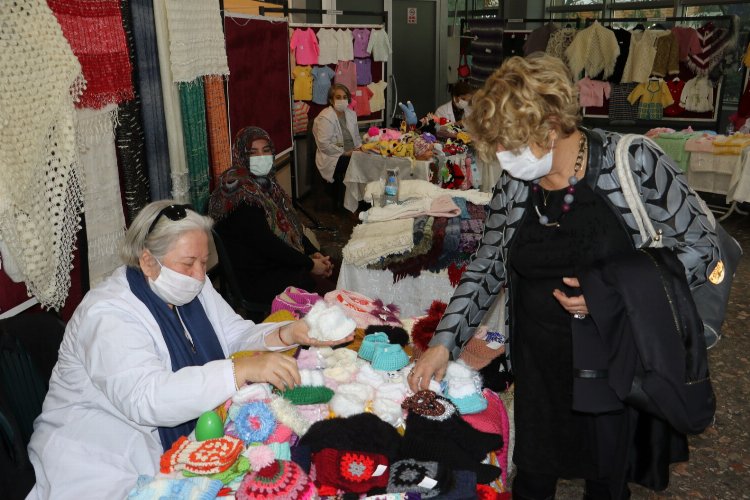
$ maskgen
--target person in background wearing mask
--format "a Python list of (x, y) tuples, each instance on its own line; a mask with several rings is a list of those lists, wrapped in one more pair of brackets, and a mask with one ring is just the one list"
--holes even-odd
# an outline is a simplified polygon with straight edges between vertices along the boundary
[[(127, 231), (121, 253), (125, 265), (115, 270), (111, 276), (87, 293), (68, 323), (40, 416), (36, 420), (28, 451), (36, 474), (36, 484), (27, 499), (125, 498), (141, 474), (153, 476), (159, 472), (159, 458), (181, 436), (190, 434), (199, 415), (223, 403), (248, 382), (268, 382), (281, 389), (301, 383), (295, 360), (278, 352), (296, 345), (331, 345), (310, 339), (305, 321), (257, 325), (238, 316), (212, 286), (206, 275), (212, 220), (168, 199), (145, 206)], [(272, 351), (255, 356), (226, 359), (234, 352), (243, 350)]]
[[(634, 255), (643, 242), (615, 171), (615, 152), (620, 136), (609, 131), (581, 129), (578, 94), (569, 69), (561, 59), (544, 54), (508, 58), (472, 99), (474, 110), (466, 121), (476, 149), (486, 162), (496, 155), (504, 171), (494, 190), (482, 241), (461, 279), (425, 353), (421, 355), (407, 379), (413, 391), (426, 389), (431, 380), (442, 381), (450, 356), (457, 358), (497, 297), (504, 291), (506, 324), (514, 381), (515, 433), (513, 499), (554, 499), (558, 477), (586, 479), (585, 499), (629, 499), (628, 480), (656, 489), (666, 488), (670, 462), (687, 460), (687, 438), (673, 429), (663, 432), (666, 423), (629, 407), (598, 413), (576, 412), (573, 408), (574, 377), (591, 378), (573, 368), (574, 335), (582, 328), (602, 328), (596, 335), (615, 335), (589, 315), (586, 293), (578, 279), (593, 267)], [(720, 259), (716, 233), (695, 192), (688, 187), (685, 177), (669, 155), (637, 137), (629, 148), (631, 167), (650, 218), (658, 222), (665, 248), (671, 248), (683, 266), (689, 287), (703, 284)], [(658, 293), (638, 283), (628, 284), (644, 293)], [(590, 398), (602, 397), (601, 392), (591, 391)]]
[(223, 242), (246, 299), (252, 302), (270, 305), (274, 297), (291, 285), (312, 292), (325, 293), (336, 288), (330, 278), (334, 269), (330, 257), (322, 254), (307, 237), (290, 198), (276, 180), (274, 164), (274, 145), (266, 131), (257, 127), (248, 127), (239, 131), (233, 144), (233, 166), (221, 175), (209, 202), (209, 214), (216, 222), (216, 230)]
[(460, 81), (453, 85), (451, 91), (452, 99), (439, 107), (434, 114), (438, 117), (445, 118), (450, 122), (454, 122), (460, 125), (465, 117), (469, 115), (469, 104), (475, 89), (466, 82)]
[(329, 90), (328, 96), (329, 106), (321, 111), (314, 120), (312, 130), (317, 145), (316, 164), (322, 177), (328, 182), (343, 186), (343, 180), (353, 151), (357, 150), (361, 145), (361, 139), (358, 130), (356, 113), (348, 107), (352, 99), (350, 91), (344, 84), (333, 84)]

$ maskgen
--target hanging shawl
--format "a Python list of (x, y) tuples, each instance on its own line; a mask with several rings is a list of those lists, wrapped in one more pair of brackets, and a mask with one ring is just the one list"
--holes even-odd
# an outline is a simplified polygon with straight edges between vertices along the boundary
[[(168, 305), (152, 291), (140, 269), (127, 267), (126, 274), (131, 292), (147, 307), (158, 324), (169, 352), (173, 373), (184, 367), (195, 366), (202, 366), (211, 361), (220, 360), (226, 357), (218, 338), (207, 316), (199, 297), (184, 305), (170, 309)], [(190, 434), (195, 427), (196, 419), (171, 427), (157, 427), (164, 451), (168, 450), (179, 437)], [(185, 334), (185, 329), (189, 333), (192, 343)]]
[(80, 66), (53, 13), (44, 0), (0, 1), (0, 40), (4, 41), (0, 54), (0, 121), (0, 239), (5, 247), (3, 258), (14, 262), (19, 272), (18, 278), (25, 281), (27, 289), (45, 307), (61, 308), (68, 294), (72, 256), (82, 202), (81, 175), (77, 157), (74, 126), (74, 100), (84, 87)]
[(737, 16), (733, 16), (730, 26), (726, 28), (718, 28), (711, 21), (697, 29), (699, 41), (702, 49), (699, 53), (688, 55), (687, 63), (688, 67), (698, 76), (706, 76), (723, 60), (724, 56), (736, 46), (738, 33), (738, 20)]
[(87, 86), (77, 106), (97, 109), (112, 103), (121, 103), (134, 97), (131, 75), (131, 66), (125, 36), (120, 8), (118, 0), (98, 0), (94, 2), (83, 0), (49, 0), (47, 3), (54, 13), (65, 35), (82, 67)]
[(257, 127), (247, 127), (239, 131), (232, 148), (232, 167), (220, 176), (215, 190), (211, 196), (209, 207), (209, 215), (218, 222), (227, 217), (236, 209), (243, 205), (258, 207), (263, 209), (269, 226), (275, 235), (290, 246), (304, 253), (303, 235), (303, 227), (292, 207), (292, 201), (275, 179), (275, 168), (265, 177), (257, 177), (249, 172), (247, 150), (255, 140), (266, 139), (275, 155), (275, 150), (272, 140), (266, 131)]

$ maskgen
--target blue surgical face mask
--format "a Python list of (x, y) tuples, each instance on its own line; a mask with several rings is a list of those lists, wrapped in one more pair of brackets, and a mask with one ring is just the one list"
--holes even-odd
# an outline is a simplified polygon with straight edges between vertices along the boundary
[(273, 155), (264, 155), (260, 156), (250, 156), (248, 160), (248, 167), (251, 173), (256, 176), (261, 177), (266, 177), (273, 167)]
[(538, 179), (548, 174), (551, 170), (552, 166), (554, 142), (549, 152), (539, 158), (534, 155), (529, 146), (524, 147), (518, 154), (509, 151), (497, 152), (496, 154), (502, 168), (508, 172), (514, 178), (525, 181)]

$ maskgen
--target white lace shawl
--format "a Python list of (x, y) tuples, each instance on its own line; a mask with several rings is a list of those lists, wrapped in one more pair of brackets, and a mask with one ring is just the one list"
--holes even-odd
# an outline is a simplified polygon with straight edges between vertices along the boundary
[(229, 71), (219, 4), (218, 0), (167, 0), (166, 5), (169, 34), (169, 47), (173, 82), (191, 82), (200, 76), (213, 75), (228, 75)]
[(414, 219), (400, 219), (391, 221), (360, 224), (354, 227), (352, 235), (349, 241), (342, 251), (344, 262), (362, 267), (376, 262), (382, 257), (390, 255), (397, 255), (409, 251), (413, 248), (413, 231)]
[(13, 261), (30, 294), (35, 296), (44, 307), (62, 308), (69, 290), (72, 256), (82, 203), (82, 186), (75, 140), (74, 119), (74, 100), (80, 96), (85, 85), (78, 60), (74, 55), (54, 15), (44, 0), (16, 0), (0, 2), (0, 38), (5, 41), (0, 49), (0, 133), (0, 236), (8, 252), (3, 258)]
[(585, 29), (579, 31), (565, 52), (573, 75), (577, 80), (584, 69), (587, 76), (594, 78), (602, 72), (605, 79), (613, 74), (615, 66), (620, 50), (614, 32), (602, 26), (597, 20), (592, 25)]

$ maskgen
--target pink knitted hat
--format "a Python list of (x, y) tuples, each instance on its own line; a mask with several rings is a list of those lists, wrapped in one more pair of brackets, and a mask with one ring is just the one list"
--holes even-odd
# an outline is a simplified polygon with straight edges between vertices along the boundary
[(283, 292), (275, 297), (272, 302), (271, 309), (271, 314), (281, 310), (286, 310), (292, 312), (298, 319), (307, 314), (315, 303), (322, 299), (320, 295), (303, 290), (299, 288), (290, 286), (286, 288)]
[(485, 388), (482, 393), (487, 401), (487, 407), (484, 411), (474, 414), (462, 415), (463, 420), (467, 422), (474, 428), (480, 431), (492, 434), (500, 434), (502, 437), (502, 448), (496, 451), (500, 467), (502, 471), (502, 478), (503, 484), (507, 484), (508, 453), (510, 436), (510, 425), (507, 412), (501, 399), (495, 392)]
[(294, 461), (286, 461), (276, 460), (271, 464), (259, 470), (248, 473), (243, 480), (236, 493), (236, 499), (243, 500), (279, 499), (278, 498), (291, 499), (310, 500), (317, 497), (315, 487), (305, 472)]

